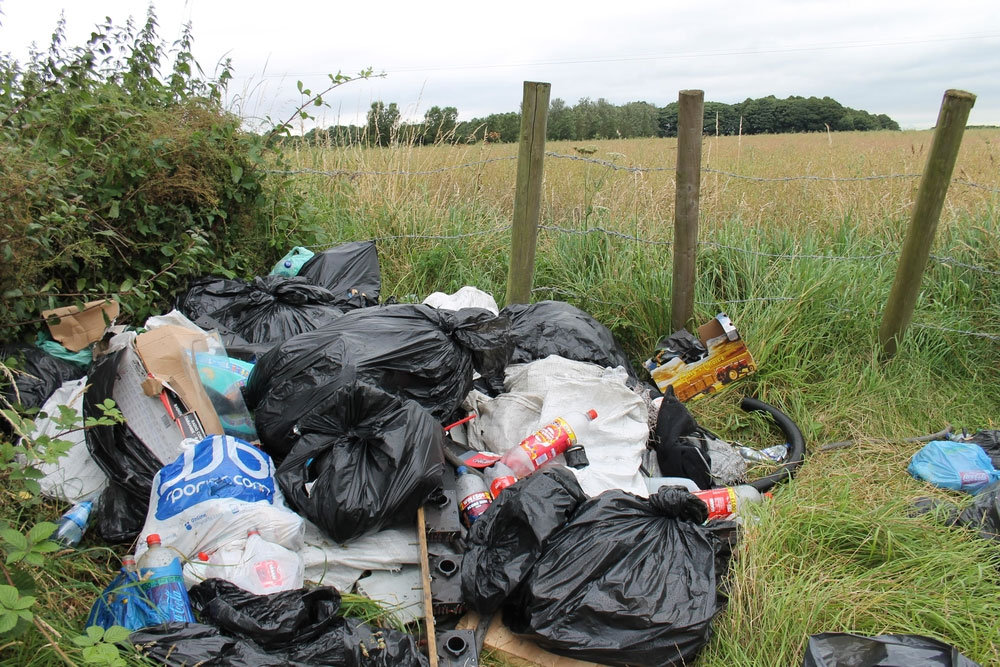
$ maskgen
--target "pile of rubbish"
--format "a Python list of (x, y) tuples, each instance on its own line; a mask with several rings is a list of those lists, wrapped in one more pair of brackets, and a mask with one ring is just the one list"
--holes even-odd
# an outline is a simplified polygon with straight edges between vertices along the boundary
[[(41, 410), (34, 435), (57, 436), (60, 405), (99, 425), (67, 434), (73, 445), (64, 458), (43, 468), (43, 493), (72, 504), (55, 538), (76, 545), (86, 529), (123, 550), (122, 568), (95, 602), (87, 624), (133, 629), (130, 640), (142, 653), (168, 664), (474, 665), (499, 634), (514, 633), (524, 660), (543, 651), (604, 665), (690, 665), (707, 641), (725, 598), (719, 590), (748, 505), (766, 500), (773, 485), (792, 476), (806, 450), (796, 425), (774, 407), (746, 398), (742, 408), (772, 415), (785, 442), (760, 449), (734, 446), (698, 425), (674, 389), (694, 401), (757, 369), (731, 322), (723, 313), (693, 335), (682, 331), (663, 340), (639, 377), (609, 329), (573, 305), (552, 301), (499, 308), (491, 296), (471, 286), (409, 305), (380, 299), (381, 280), (375, 243), (359, 241), (316, 253), (297, 247), (268, 274), (251, 282), (213, 277), (192, 280), (170, 313), (148, 319), (141, 331), (115, 325), (116, 305), (102, 302), (58, 311), (36, 345), (5, 346), (0, 355), (22, 369), (4, 395), (12, 403)], [(341, 614), (341, 595), (352, 591), (381, 603), (395, 623), (377, 628)], [(763, 461), (768, 473), (748, 480), (748, 472)], [(124, 420), (106, 419), (111, 400)]]

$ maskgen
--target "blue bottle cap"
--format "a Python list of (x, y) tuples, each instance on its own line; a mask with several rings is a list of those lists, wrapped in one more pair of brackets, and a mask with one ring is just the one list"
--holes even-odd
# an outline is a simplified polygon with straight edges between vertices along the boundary
[(468, 473), (468, 470), (466, 466), (458, 466), (456, 469), (456, 474), (460, 475)]

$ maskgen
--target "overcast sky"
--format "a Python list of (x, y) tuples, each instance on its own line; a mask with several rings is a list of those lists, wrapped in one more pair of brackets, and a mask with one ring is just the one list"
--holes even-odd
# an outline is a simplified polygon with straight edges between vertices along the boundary
[[(298, 104), (297, 80), (318, 91), (331, 73), (354, 74), (370, 65), (386, 78), (350, 83), (326, 97), (332, 108), (318, 110), (320, 125), (360, 122), (373, 101), (397, 102), (406, 118), (419, 119), (430, 106), (456, 106), (462, 120), (518, 109), (524, 80), (551, 82), (551, 96), (575, 104), (581, 97), (604, 98), (615, 104), (641, 100), (661, 106), (676, 100), (679, 89), (702, 89), (707, 101), (734, 103), (750, 97), (829, 96), (846, 106), (889, 115), (907, 130), (933, 127), (944, 91), (955, 87), (978, 95), (969, 124), (1000, 124), (1000, 11), (995, 0), (922, 1), (870, 0), (866, 2), (781, 0), (735, 3), (644, 0), (589, 2), (503, 0), (499, 2), (436, 3), (408, 1), (350, 2), (154, 0), (162, 39), (172, 43), (185, 22), (193, 23), (196, 58), (209, 74), (224, 56), (236, 67), (229, 102), (241, 115), (284, 119)], [(33, 41), (45, 47), (61, 11), (65, 11), (69, 44), (82, 44), (105, 15), (122, 24), (131, 15), (143, 21), (149, 3), (124, 0), (0, 0), (0, 50), (22, 59)]]

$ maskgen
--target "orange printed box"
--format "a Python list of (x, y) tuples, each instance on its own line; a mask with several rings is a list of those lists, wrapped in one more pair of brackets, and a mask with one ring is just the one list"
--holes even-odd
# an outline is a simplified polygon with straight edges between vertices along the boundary
[(756, 364), (734, 324), (724, 312), (698, 328), (697, 338), (684, 328), (659, 341), (652, 357), (644, 363), (660, 391), (666, 392), (668, 387), (673, 387), (674, 393), (680, 401), (696, 400), (721, 390), (733, 382), (756, 371)]

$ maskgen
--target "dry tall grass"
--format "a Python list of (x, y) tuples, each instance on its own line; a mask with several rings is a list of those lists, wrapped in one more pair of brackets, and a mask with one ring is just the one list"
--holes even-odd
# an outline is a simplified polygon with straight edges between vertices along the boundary
[[(701, 216), (707, 234), (719, 223), (737, 221), (749, 228), (815, 231), (848, 223), (861, 233), (881, 235), (887, 225), (897, 231), (908, 219), (932, 136), (931, 131), (913, 131), (720, 137), (704, 138)], [(311, 194), (336, 199), (364, 217), (375, 208), (390, 212), (395, 220), (421, 219), (431, 224), (443, 212), (475, 202), (478, 210), (497, 220), (509, 219), (513, 201), (517, 146), (496, 144), (416, 146), (403, 144), (388, 148), (296, 148), (290, 151), (293, 164), (302, 169), (352, 172), (341, 176), (314, 176), (302, 181)], [(644, 139), (586, 142), (597, 151), (585, 156), (575, 150), (581, 143), (549, 142), (547, 150), (558, 155), (546, 159), (543, 221), (552, 224), (612, 228), (656, 239), (669, 238), (673, 218), (676, 139)], [(966, 132), (941, 223), (942, 228), (992, 216), (999, 197), (1000, 130), (973, 129)]]

